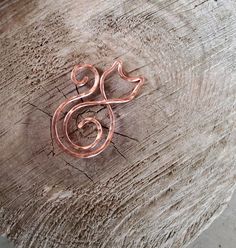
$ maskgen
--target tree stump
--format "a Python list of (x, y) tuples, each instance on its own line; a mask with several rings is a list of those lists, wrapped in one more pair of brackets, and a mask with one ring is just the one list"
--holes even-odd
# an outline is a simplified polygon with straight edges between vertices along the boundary
[[(88, 247), (114, 248), (129, 247), (166, 247), (185, 247), (219, 215), (228, 203), (235, 187), (236, 168), (235, 157), (236, 134), (235, 130), (236, 112), (235, 106), (236, 84), (235, 52), (236, 4), (234, 0), (225, 1), (219, 0), (158, 0), (119, 1), (81, 0), (77, 1), (67, 0), (51, 1), (36, 0), (6, 1), (0, 3), (1, 29), (0, 102), (1, 119), (0, 126), (0, 233), (8, 236), (19, 247), (25, 248)], [(60, 103), (69, 97), (77, 94), (77, 89), (70, 81), (70, 73), (74, 65), (81, 62), (90, 63), (103, 70), (112, 64), (116, 58), (122, 59), (130, 75), (144, 75), (146, 80), (139, 96), (132, 102), (113, 106), (117, 122), (114, 138), (108, 149), (98, 156), (90, 159), (77, 159), (61, 152), (51, 136), (50, 125), (53, 113)], [(127, 82), (118, 82), (115, 75), (106, 82), (106, 90), (111, 95), (119, 96), (131, 89)], [(98, 115), (105, 128), (109, 123), (106, 108), (87, 110), (87, 114)], [(77, 135), (91, 139), (96, 130), (90, 126)]]

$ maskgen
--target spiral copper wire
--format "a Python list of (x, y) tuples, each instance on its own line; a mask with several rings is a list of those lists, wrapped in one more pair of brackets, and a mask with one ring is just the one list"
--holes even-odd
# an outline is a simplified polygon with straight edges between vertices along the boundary
[[(131, 77), (127, 76), (123, 70), (123, 62), (118, 60), (114, 62), (112, 66), (103, 72), (101, 79), (97, 70), (93, 65), (89, 64), (80, 64), (75, 66), (71, 73), (71, 79), (76, 86), (80, 87), (86, 84), (89, 78), (85, 75), (82, 80), (77, 80), (78, 73), (85, 69), (90, 70), (94, 75), (94, 82), (92, 87), (87, 91), (76, 96), (69, 98), (59, 105), (54, 114), (52, 120), (52, 133), (57, 143), (62, 150), (67, 153), (75, 157), (80, 158), (88, 158), (93, 157), (99, 154), (107, 148), (113, 136), (115, 128), (115, 117), (112, 109), (110, 104), (125, 103), (131, 101), (138, 93), (140, 89), (144, 82), (144, 77)], [(98, 106), (96, 105), (105, 105), (107, 109), (110, 121), (109, 129), (108, 134), (104, 142), (101, 143), (103, 136), (103, 130), (100, 122), (94, 117), (87, 117), (85, 118), (77, 124), (78, 129), (82, 128), (89, 123), (93, 123), (96, 127), (97, 131), (97, 135), (95, 139), (91, 144), (84, 146), (75, 143), (70, 139), (68, 127), (74, 113), (86, 107)], [(128, 96), (121, 98), (116, 98), (108, 99), (105, 92), (104, 86), (105, 80), (117, 67), (118, 71), (121, 78), (129, 82), (137, 83), (132, 92)], [(62, 133), (63, 131), (63, 138), (59, 136), (58, 125), (60, 121), (65, 109), (70, 105), (85, 97), (89, 96), (95, 92), (98, 87), (100, 87), (100, 92), (103, 100), (82, 102), (75, 105), (68, 111), (63, 120)]]

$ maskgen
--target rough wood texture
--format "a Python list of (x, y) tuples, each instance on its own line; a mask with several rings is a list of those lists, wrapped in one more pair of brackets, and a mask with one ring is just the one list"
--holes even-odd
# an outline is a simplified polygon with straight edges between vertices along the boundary
[[(236, 111), (235, 107), (236, 79), (235, 58), (236, 0), (178, 0), (140, 0), (136, 1), (66, 0), (53, 1), (35, 0), (10, 1), (6, 0), (0, 2), (1, 29), (0, 66), (0, 111), (1, 115), (0, 130), (0, 152), (1, 156), (0, 175), (0, 232), (9, 236), (21, 248), (88, 247), (143, 247), (184, 247), (216, 218), (229, 201), (235, 185), (235, 147), (236, 135), (235, 131)], [(102, 69), (118, 57), (124, 60), (126, 68), (134, 75), (146, 75), (147, 82), (140, 96), (129, 104), (117, 105), (114, 109), (118, 123), (113, 143), (106, 151), (94, 159), (82, 160), (74, 159), (62, 153), (52, 141), (50, 134), (51, 116), (58, 105), (66, 97), (78, 94), (69, 77), (73, 65), (81, 61), (94, 64)], [(127, 84), (110, 81), (106, 90), (115, 96), (127, 91)], [(106, 110), (95, 110), (106, 126)], [(81, 134), (87, 136), (88, 129)]]

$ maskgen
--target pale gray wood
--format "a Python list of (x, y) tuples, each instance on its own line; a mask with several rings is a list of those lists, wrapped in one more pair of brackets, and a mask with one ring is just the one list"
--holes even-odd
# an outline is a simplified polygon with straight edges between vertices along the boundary
[[(221, 213), (231, 196), (235, 186), (235, 123), (236, 117), (235, 104), (236, 82), (235, 55), (236, 1), (193, 0), (131, 1), (72, 0), (46, 1), (42, 0), (26, 1), (16, 1), (0, 2), (1, 29), (0, 66), (0, 111), (1, 115), (0, 130), (0, 152), (1, 156), (0, 179), (0, 232), (8, 236), (20, 247), (28, 248), (81, 247), (185, 247)], [(58, 104), (68, 97), (78, 93), (70, 80), (70, 72), (74, 64), (81, 62), (93, 63), (102, 70), (117, 58), (121, 58), (132, 75), (146, 75), (146, 84), (139, 97), (130, 103), (114, 107), (117, 119), (116, 134), (110, 147), (96, 158), (84, 160), (74, 159), (62, 153), (52, 141), (50, 133), (51, 117)], [(107, 90), (115, 96), (127, 92), (128, 85), (109, 79)], [(107, 126), (106, 110), (97, 113)]]

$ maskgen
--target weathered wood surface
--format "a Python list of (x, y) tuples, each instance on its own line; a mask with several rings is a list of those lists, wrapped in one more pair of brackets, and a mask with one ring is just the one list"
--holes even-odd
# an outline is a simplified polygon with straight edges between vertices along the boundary
[[(5, 0), (0, 2), (0, 28), (1, 32), (0, 63), (0, 111), (1, 115), (0, 130), (0, 152), (1, 156), (0, 175), (0, 232), (6, 234), (20, 247), (28, 248), (81, 247), (184, 247), (212, 222), (227, 204), (234, 188), (236, 172), (235, 161), (235, 114), (236, 75), (235, 60), (236, 0), (184, 0), (134, 1), (66, 0), (53, 1), (35, 0), (11, 1)], [(132, 102), (114, 107), (117, 120), (116, 134), (110, 147), (96, 158), (84, 160), (74, 159), (62, 153), (52, 141), (50, 134), (51, 117), (58, 104), (68, 97), (78, 93), (70, 80), (70, 72), (74, 64), (81, 62), (93, 63), (102, 70), (119, 57), (125, 61), (125, 67), (134, 75), (145, 75), (147, 80), (140, 96)], [(115, 95), (122, 94), (125, 83), (109, 83), (108, 91)], [(101, 110), (98, 114), (106, 126), (106, 110)]]

